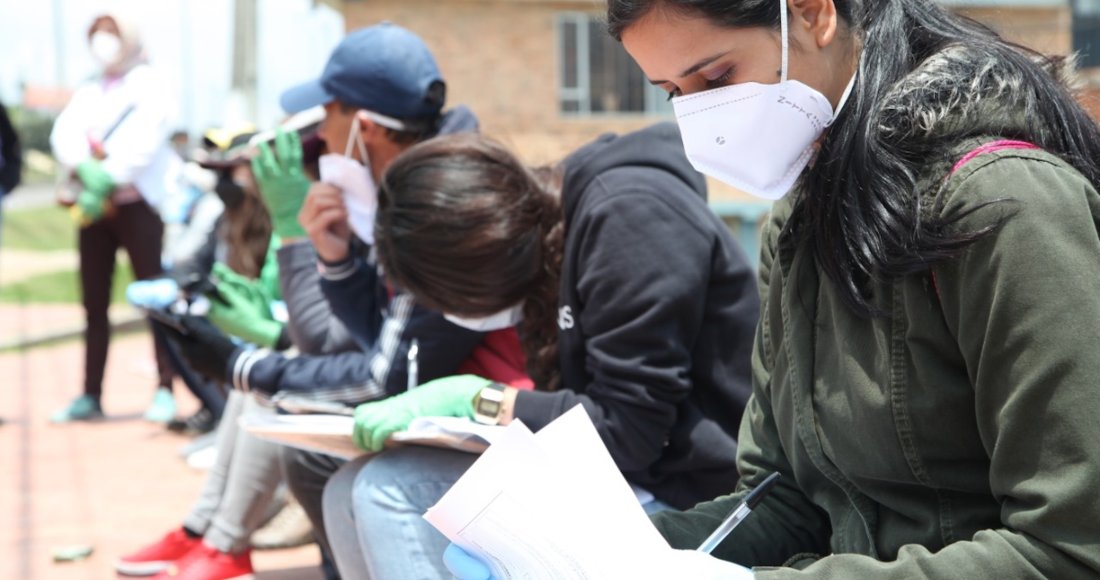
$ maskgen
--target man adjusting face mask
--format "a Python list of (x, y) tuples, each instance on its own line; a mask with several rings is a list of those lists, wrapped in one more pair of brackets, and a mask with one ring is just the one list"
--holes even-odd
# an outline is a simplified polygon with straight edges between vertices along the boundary
[(781, 80), (778, 84), (742, 83), (674, 98), (672, 102), (687, 156), (695, 169), (752, 195), (769, 200), (781, 199), (788, 192), (812, 157), (814, 144), (839, 114), (854, 87), (855, 75), (850, 80), (834, 112), (828, 99), (818, 91), (798, 81), (788, 79), (789, 35), (786, 2), (780, 7), (782, 46)]
[[(327, 153), (319, 158), (319, 181), (341, 188), (351, 230), (362, 240), (370, 245), (374, 242), (373, 233), (374, 219), (377, 208), (377, 188), (371, 172), (369, 157), (360, 132), (359, 110), (354, 116), (344, 153)], [(362, 163), (352, 158), (353, 147), (357, 147)]]

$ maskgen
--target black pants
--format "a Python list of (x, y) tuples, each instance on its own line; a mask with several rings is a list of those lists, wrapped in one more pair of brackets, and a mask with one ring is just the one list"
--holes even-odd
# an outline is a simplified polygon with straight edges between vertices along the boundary
[(300, 450), (285, 446), (282, 451), (282, 463), (285, 481), (289, 490), (302, 507), (312, 525), (314, 537), (322, 551), (323, 566), (327, 580), (338, 578), (332, 565), (332, 555), (324, 525), (322, 496), (325, 486), (331, 476), (345, 464), (346, 460), (323, 454)]
[(164, 351), (176, 376), (180, 377), (188, 388), (202, 404), (206, 408), (212, 412), (216, 420), (220, 420), (226, 406), (227, 396), (226, 391), (216, 383), (198, 373), (192, 369), (179, 351), (179, 347), (170, 340), (162, 329), (156, 324), (151, 324), (155, 341), (163, 341)]
[[(86, 316), (85, 345), (85, 394), (100, 399), (110, 339), (110, 327), (108, 315), (117, 250), (121, 247), (125, 248), (137, 279), (149, 279), (162, 273), (161, 260), (163, 224), (158, 214), (144, 200), (116, 206), (111, 214), (79, 230), (80, 275), (83, 304)], [(171, 387), (173, 375), (166, 356), (163, 340), (154, 340), (159, 379), (157, 387)]]

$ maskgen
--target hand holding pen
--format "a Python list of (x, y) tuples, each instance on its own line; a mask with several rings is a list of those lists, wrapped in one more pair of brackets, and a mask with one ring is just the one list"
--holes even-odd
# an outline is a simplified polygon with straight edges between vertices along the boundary
[(766, 496), (780, 476), (778, 472), (771, 474), (759, 485), (754, 489), (734, 508), (720, 525), (702, 543), (697, 549), (697, 551), (708, 553), (712, 552), (729, 534), (739, 524), (757, 507)]

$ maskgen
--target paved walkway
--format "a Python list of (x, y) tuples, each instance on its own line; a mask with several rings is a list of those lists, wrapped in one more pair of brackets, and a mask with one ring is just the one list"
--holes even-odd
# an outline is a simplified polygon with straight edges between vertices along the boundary
[[(79, 341), (0, 354), (0, 416), (6, 421), (0, 428), (0, 513), (5, 514), (8, 525), (0, 526), (0, 579), (34, 580), (114, 578), (112, 563), (118, 556), (160, 536), (181, 521), (202, 484), (204, 474), (188, 467), (178, 455), (178, 448), (190, 440), (143, 421), (139, 416), (151, 398), (155, 374), (149, 337), (141, 332), (120, 336), (113, 342), (105, 386), (104, 407), (109, 419), (95, 424), (51, 425), (46, 418), (77, 394), (82, 372), (82, 349)], [(313, 545), (295, 549), (254, 553), (258, 580), (320, 580), (318, 551)], [(48, 316), (36, 307), (30, 307), (18, 318), (9, 310), (0, 311), (0, 328), (24, 332)], [(53, 548), (90, 543), (96, 550), (90, 558), (76, 563), (53, 563)], [(194, 399), (181, 386), (176, 396), (183, 413), (196, 408)]]
[[(136, 310), (127, 304), (111, 306), (111, 322), (137, 331), (117, 333), (111, 347), (103, 402), (108, 418), (100, 423), (57, 426), (48, 422), (49, 415), (78, 395), (82, 377), (83, 353), (80, 338), (84, 316), (79, 304), (32, 304), (0, 303), (0, 420), (0, 512), (9, 524), (0, 528), (0, 580), (114, 579), (113, 562), (117, 557), (159, 537), (181, 522), (197, 495), (205, 474), (188, 467), (177, 451), (190, 440), (140, 419), (152, 396), (156, 377), (151, 343)], [(320, 580), (319, 554), (313, 545), (289, 550), (254, 552), (258, 580)], [(76, 269), (76, 251), (29, 252), (0, 248), (0, 284), (6, 285), (45, 272)], [(5, 199), (5, 210), (52, 204), (51, 187), (28, 188)], [(86, 544), (95, 547), (91, 557), (78, 563), (54, 563), (53, 549)], [(192, 413), (198, 404), (180, 383), (176, 397), (182, 415)], [(40, 347), (19, 347), (53, 340)]]

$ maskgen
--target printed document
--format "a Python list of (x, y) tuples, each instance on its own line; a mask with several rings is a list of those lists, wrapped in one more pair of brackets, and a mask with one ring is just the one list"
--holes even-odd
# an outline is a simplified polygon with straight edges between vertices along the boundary
[(519, 421), (512, 422), (452, 488), (424, 517), (456, 544), (488, 563), (499, 580), (586, 580), (648, 577), (672, 550), (650, 522), (629, 483), (623, 478), (583, 408), (578, 405), (535, 434)]

